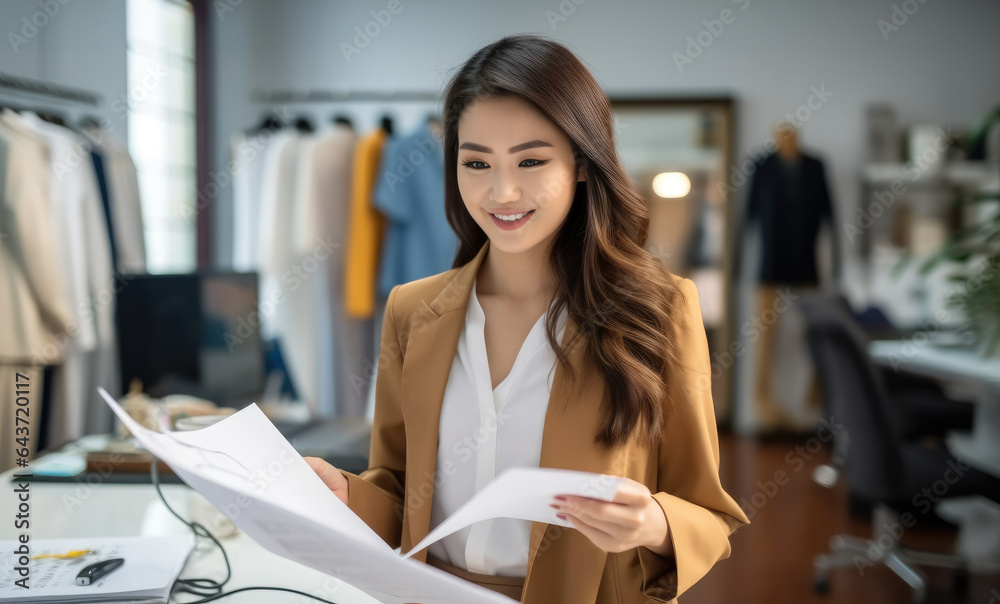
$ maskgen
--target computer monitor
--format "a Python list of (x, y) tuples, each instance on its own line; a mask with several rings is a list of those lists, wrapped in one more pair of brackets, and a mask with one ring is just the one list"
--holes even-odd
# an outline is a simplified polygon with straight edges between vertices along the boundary
[(157, 398), (172, 394), (186, 394), (205, 398), (220, 405), (240, 408), (254, 401), (264, 389), (264, 353), (259, 326), (258, 303), (258, 277), (256, 273), (206, 271), (188, 274), (135, 274), (122, 276), (122, 286), (116, 297), (116, 318), (123, 392), (127, 391), (133, 379), (141, 380), (144, 393)]

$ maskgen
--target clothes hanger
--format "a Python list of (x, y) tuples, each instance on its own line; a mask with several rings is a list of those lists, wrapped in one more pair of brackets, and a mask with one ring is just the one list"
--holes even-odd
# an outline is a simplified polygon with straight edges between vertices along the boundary
[(311, 133), (315, 132), (315, 127), (312, 122), (308, 117), (304, 116), (298, 116), (294, 123), (295, 128), (301, 133)]
[(80, 130), (90, 128), (99, 129), (101, 128), (100, 119), (92, 115), (86, 115), (80, 119), (77, 125)]
[(247, 130), (248, 134), (256, 134), (265, 131), (271, 131), (278, 130), (285, 127), (285, 123), (281, 120), (272, 112), (267, 112), (257, 125)]
[(44, 113), (39, 111), (35, 113), (39, 116), (38, 117), (46, 121), (63, 127), (67, 127), (67, 123), (63, 115), (54, 113)]
[(350, 117), (342, 113), (338, 113), (333, 116), (332, 120), (334, 124), (341, 124), (353, 128), (353, 123)]

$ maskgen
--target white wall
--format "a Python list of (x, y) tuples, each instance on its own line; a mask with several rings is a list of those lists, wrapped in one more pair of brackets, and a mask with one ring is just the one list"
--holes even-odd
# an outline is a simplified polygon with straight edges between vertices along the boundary
[(0, 72), (15, 76), (35, 79), (94, 92), (102, 97), (98, 106), (52, 100), (36, 95), (1, 94), (0, 98), (19, 105), (44, 107), (59, 111), (73, 119), (85, 114), (111, 120), (107, 135), (125, 142), (127, 129), (124, 107), (127, 87), (126, 64), (125, 0), (40, 0), (1, 0), (0, 8)]
[[(1000, 81), (996, 66), (1000, 57), (1000, 3), (974, 0), (922, 1), (717, 0), (713, 2), (673, 2), (572, 0), (481, 2), (439, 0), (401, 1), (401, 9), (361, 53), (347, 60), (341, 50), (376, 12), (389, 6), (389, 0), (359, 2), (227, 0), (237, 6), (214, 15), (216, 94), (214, 170), (224, 168), (227, 139), (234, 130), (255, 123), (267, 107), (249, 103), (248, 91), (259, 88), (340, 89), (345, 87), (440, 91), (451, 72), (479, 47), (509, 33), (532, 32), (555, 36), (576, 52), (589, 66), (609, 94), (687, 95), (719, 92), (738, 98), (738, 159), (767, 139), (773, 122), (806, 102), (814, 86), (833, 94), (804, 124), (801, 137), (805, 147), (823, 155), (842, 216), (852, 216), (858, 193), (857, 171), (863, 154), (863, 113), (866, 102), (883, 101), (897, 106), (903, 124), (928, 121), (964, 126), (1000, 100)], [(689, 43), (727, 8), (734, 16), (692, 62), (677, 68), (673, 53), (685, 53)], [(897, 30), (882, 34), (877, 21), (891, 22), (894, 7), (912, 12)], [(288, 106), (294, 112), (303, 108), (326, 120), (334, 105)], [(228, 221), (228, 191), (216, 203), (220, 225)], [(227, 257), (229, 237), (219, 237), (220, 255)], [(569, 8), (573, 11), (565, 20), (549, 18)], [(368, 103), (374, 120), (378, 103)]]
[[(833, 96), (804, 123), (803, 145), (825, 156), (835, 196), (846, 218), (857, 204), (857, 171), (863, 151), (862, 120), (865, 103), (882, 100), (896, 105), (903, 123), (932, 121), (964, 126), (1000, 99), (1000, 79), (995, 68), (1000, 55), (1000, 3), (975, 0), (919, 1), (719, 0), (713, 3), (573, 0), (482, 2), (447, 0), (400, 1), (402, 8), (361, 53), (347, 60), (340, 49), (390, 1), (336, 2), (325, 0), (220, 0), (210, 3), (214, 43), (213, 171), (224, 170), (231, 132), (256, 122), (267, 107), (250, 103), (249, 91), (261, 88), (360, 88), (440, 91), (451, 72), (480, 46), (512, 32), (533, 32), (556, 36), (581, 56), (610, 94), (684, 95), (723, 92), (738, 98), (738, 159), (767, 139), (773, 121), (806, 101), (812, 87), (824, 86)], [(52, 101), (69, 114), (94, 113), (111, 119), (117, 128), (110, 135), (125, 139), (126, 123), (120, 108), (127, 91), (125, 45), (125, 0), (3, 0), (0, 4), (0, 71), (100, 92), (104, 101), (96, 108)], [(673, 53), (680, 53), (726, 8), (735, 16), (692, 63), (677, 69)], [(217, 255), (225, 264), (229, 248), (230, 190), (226, 186), (211, 206), (218, 226)], [(877, 23), (904, 7), (915, 11), (886, 41)], [(309, 110), (318, 119), (328, 120), (335, 105), (290, 106), (289, 111)], [(371, 126), (384, 107), (376, 102), (348, 109), (369, 113)], [(26, 36), (25, 18), (44, 24)], [(432, 105), (411, 104), (415, 118)], [(573, 10), (565, 20), (550, 17)], [(38, 105), (38, 96), (24, 99)]]

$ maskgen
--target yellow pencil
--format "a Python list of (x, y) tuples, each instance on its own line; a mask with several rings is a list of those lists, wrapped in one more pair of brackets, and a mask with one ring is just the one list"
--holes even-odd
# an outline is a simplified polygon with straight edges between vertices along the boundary
[(73, 550), (63, 554), (44, 554), (36, 555), (31, 558), (32, 560), (44, 558), (69, 559), (77, 558), (83, 556), (92, 552), (92, 550)]

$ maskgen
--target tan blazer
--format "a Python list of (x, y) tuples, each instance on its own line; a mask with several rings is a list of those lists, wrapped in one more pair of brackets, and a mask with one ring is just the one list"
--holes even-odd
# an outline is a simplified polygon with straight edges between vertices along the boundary
[[(593, 443), (601, 424), (601, 404), (607, 394), (597, 370), (587, 366), (582, 346), (576, 345), (567, 354), (582, 380), (581, 390), (571, 390), (571, 379), (558, 364), (545, 417), (539, 466), (625, 476), (647, 485), (668, 519), (676, 555), (664, 558), (643, 547), (616, 553), (604, 552), (576, 529), (532, 521), (522, 602), (530, 604), (624, 604), (672, 601), (707, 573), (716, 562), (730, 556), (729, 534), (749, 521), (737, 503), (722, 488), (719, 477), (718, 437), (712, 400), (710, 359), (695, 286), (689, 279), (679, 281), (687, 303), (686, 322), (678, 333), (687, 368), (671, 378), (664, 444), (657, 450), (634, 443), (606, 452)], [(434, 483), (448, 478), (435, 472), (439, 420), (444, 393), (465, 317), (473, 280), (489, 247), (489, 241), (466, 265), (393, 288), (388, 297), (383, 326), (376, 387), (376, 403), (368, 469), (358, 475), (342, 471), (349, 483), (349, 507), (389, 544), (406, 552), (428, 534)], [(569, 317), (563, 339), (568, 342), (579, 326)], [(412, 556), (426, 563), (427, 549)]]

